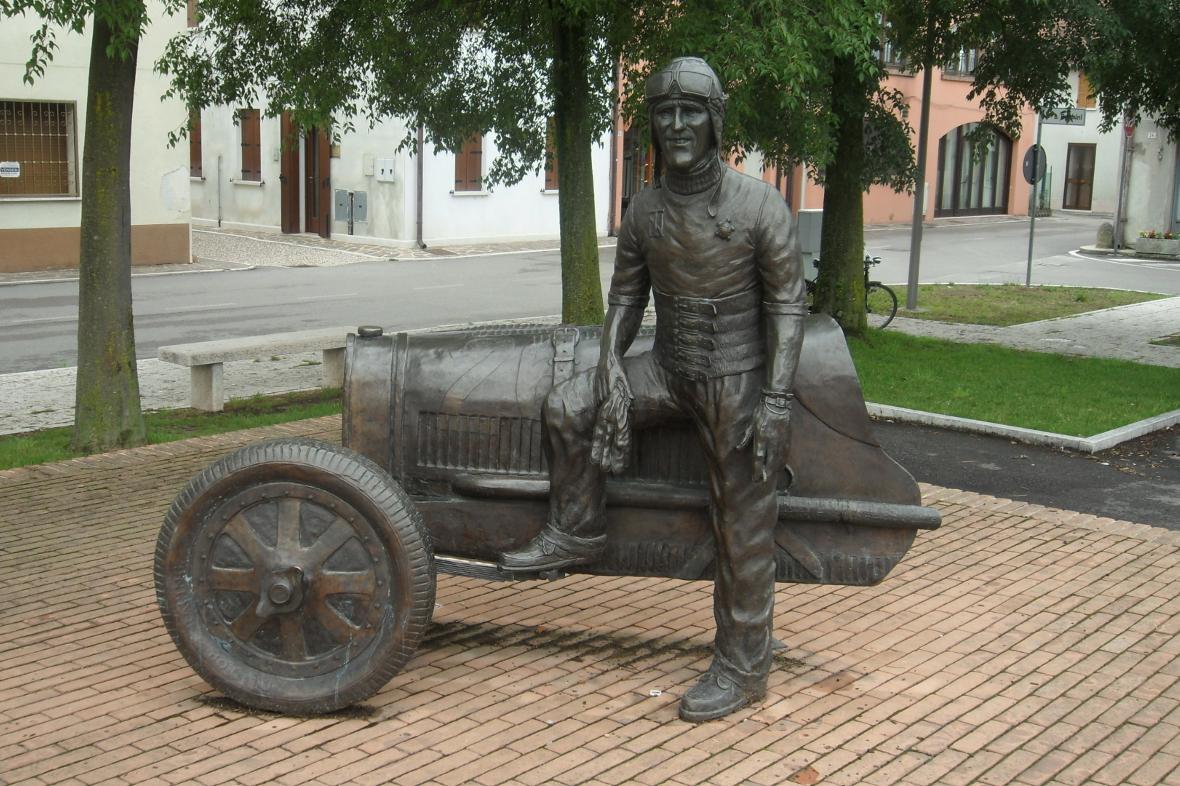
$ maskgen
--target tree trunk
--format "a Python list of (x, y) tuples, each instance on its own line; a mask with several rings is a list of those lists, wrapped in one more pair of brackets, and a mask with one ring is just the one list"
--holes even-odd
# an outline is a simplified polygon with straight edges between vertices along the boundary
[(94, 17), (83, 156), (78, 341), (78, 364), (73, 447), (91, 452), (142, 444), (145, 440), (145, 427), (140, 407), (133, 326), (130, 266), (130, 185), (129, 178), (133, 96), (136, 71), (137, 41), (131, 42), (127, 56), (107, 55), (113, 32), (107, 23)]
[(820, 310), (834, 316), (847, 334), (863, 335), (867, 327), (863, 267), (863, 223), (864, 119), (867, 108), (866, 88), (856, 76), (855, 65), (850, 59), (838, 58), (834, 64), (832, 90), (832, 108), (837, 120), (837, 143), (834, 160), (827, 166), (824, 187), (821, 266), (817, 283), (816, 304)]
[(559, 216), (562, 280), (562, 322), (569, 324), (602, 324), (603, 304), (599, 270), (592, 162), (592, 125), (590, 115), (589, 57), (590, 30), (586, 19), (556, 4), (553, 20), (554, 34), (553, 82), (555, 125), (555, 147), (558, 166)]

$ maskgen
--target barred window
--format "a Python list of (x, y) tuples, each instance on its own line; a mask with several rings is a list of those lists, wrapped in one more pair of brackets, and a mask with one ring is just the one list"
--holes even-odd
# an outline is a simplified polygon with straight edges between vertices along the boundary
[(482, 191), (483, 187), (482, 164), (482, 149), (483, 135), (476, 134), (469, 138), (456, 155), (454, 192), (469, 191)]
[(77, 165), (76, 116), (75, 103), (0, 100), (0, 197), (59, 196), (78, 196)]

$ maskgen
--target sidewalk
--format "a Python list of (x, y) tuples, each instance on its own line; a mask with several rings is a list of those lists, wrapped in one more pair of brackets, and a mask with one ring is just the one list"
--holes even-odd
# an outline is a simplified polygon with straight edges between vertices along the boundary
[[(970, 325), (954, 325), (897, 317), (890, 328), (912, 334), (932, 336), (958, 341), (994, 343), (1042, 352), (1118, 358), (1180, 368), (1180, 348), (1150, 345), (1149, 341), (1180, 329), (1180, 296), (1079, 315), (1004, 328)], [(237, 269), (258, 265), (301, 265), (328, 266), (366, 261), (449, 257), (548, 250), (556, 247), (556, 240), (458, 246), (423, 249), (376, 246), (309, 236), (193, 227), (193, 245), (196, 262), (192, 265), (137, 268), (136, 274), (149, 274)], [(0, 414), (0, 435), (73, 423), (75, 368), (0, 375), (0, 401), (7, 402)], [(319, 384), (318, 353), (227, 363), (223, 371), (227, 398), (278, 393), (315, 387)], [(139, 360), (139, 378), (143, 407), (150, 410), (184, 407), (189, 405), (189, 369), (151, 359)], [(45, 278), (77, 276), (72, 270), (38, 274)], [(23, 280), (27, 274), (10, 274), (1, 280)], [(613, 237), (599, 240), (611, 246)]]
[(364, 705), (326, 718), (292, 718), (244, 710), (214, 695), (176, 652), (156, 612), (151, 561), (158, 527), (174, 494), (200, 467), (234, 447), (262, 438), (299, 435), (338, 439), (339, 418), (329, 418), (0, 472), (0, 783), (573, 784), (1005, 784), (1180, 784), (1180, 533), (935, 487), (924, 487), (925, 501), (943, 511), (944, 528), (922, 534), (895, 572), (876, 588), (779, 585), (775, 631), (790, 649), (776, 662), (767, 699), (726, 721), (693, 726), (676, 719), (676, 702), (709, 660), (712, 627), (709, 583), (589, 576), (523, 586), (441, 576), (432, 630), (407, 669)]

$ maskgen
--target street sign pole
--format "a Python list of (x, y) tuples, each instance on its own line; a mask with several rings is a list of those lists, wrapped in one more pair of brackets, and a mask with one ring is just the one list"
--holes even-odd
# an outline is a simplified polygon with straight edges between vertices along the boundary
[(1030, 213), (1030, 227), (1025, 287), (1031, 286), (1032, 265), (1035, 231), (1035, 219), (1039, 208), (1037, 191), (1040, 179), (1043, 177), (1044, 173), (1040, 171), (1041, 157), (1041, 141), (1042, 123), (1039, 111), (1037, 117), (1037, 132), (1036, 145), (1037, 153), (1033, 158), (1033, 172), (1031, 188)]

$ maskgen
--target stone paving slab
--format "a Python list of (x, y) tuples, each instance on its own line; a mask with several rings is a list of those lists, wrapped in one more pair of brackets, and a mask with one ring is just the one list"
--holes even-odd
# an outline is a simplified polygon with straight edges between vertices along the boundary
[(767, 700), (724, 721), (694, 726), (676, 718), (676, 701), (708, 661), (711, 644), (710, 584), (662, 579), (590, 577), (517, 585), (441, 576), (433, 626), (411, 665), (364, 705), (324, 718), (294, 718), (245, 710), (216, 695), (189, 669), (166, 635), (155, 606), (151, 563), (157, 528), (171, 499), (192, 473), (232, 448), (265, 437), (301, 435), (338, 439), (338, 416), (0, 472), (0, 783), (561, 784), (986, 784), (1142, 786), (1180, 782), (1180, 533), (943, 488), (924, 486), (925, 501), (943, 511), (943, 529), (921, 534), (908, 556), (880, 586), (869, 588), (779, 585), (774, 628), (790, 649), (777, 659)]

